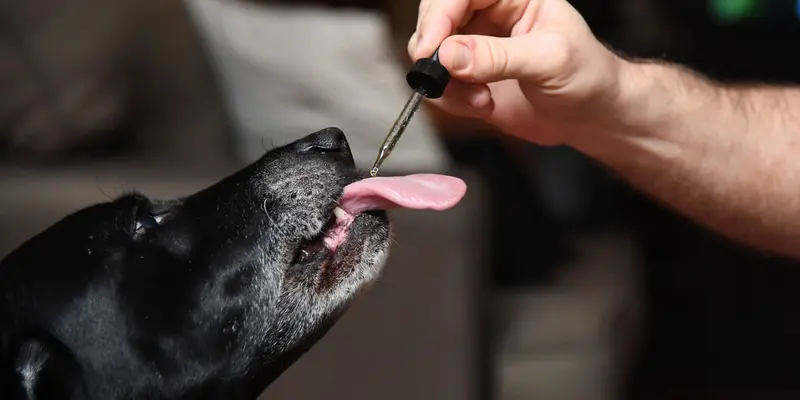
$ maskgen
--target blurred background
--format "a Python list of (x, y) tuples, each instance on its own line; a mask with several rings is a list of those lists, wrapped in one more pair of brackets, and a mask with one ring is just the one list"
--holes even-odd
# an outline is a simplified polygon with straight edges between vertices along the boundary
[[(383, 278), (312, 351), (266, 391), (264, 398), (309, 399), (538, 399), (783, 399), (800, 397), (800, 267), (795, 262), (747, 250), (698, 227), (635, 192), (609, 172), (568, 148), (541, 148), (495, 134), (491, 127), (426, 108), (416, 117), (383, 171), (387, 174), (437, 172), (458, 175), (470, 184), (464, 203), (446, 213), (394, 212), (398, 240)], [(408, 95), (406, 41), (415, 28), (417, 0), (234, 1), (230, 0), (29, 0), (0, 3), (0, 256), (67, 213), (135, 188), (153, 197), (178, 196), (196, 191), (251, 161), (268, 149), (330, 125), (345, 130), (359, 165), (366, 170)], [(725, 81), (800, 82), (800, 2), (793, 0), (573, 0), (598, 37), (623, 54), (680, 62)]]

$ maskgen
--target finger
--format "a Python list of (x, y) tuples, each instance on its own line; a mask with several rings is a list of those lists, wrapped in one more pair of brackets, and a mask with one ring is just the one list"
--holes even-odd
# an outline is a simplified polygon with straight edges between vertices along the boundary
[(407, 49), (408, 55), (413, 59), (411, 60), (416, 60), (415, 55), (416, 50), (418, 46), (418, 33), (414, 32), (410, 38), (408, 43), (407, 45)]
[(507, 36), (507, 31), (501, 28), (484, 18), (482, 14), (478, 13), (464, 27), (458, 31), (458, 34), (480, 35), (493, 36)]
[(430, 0), (430, 5), (424, 15), (420, 16), (418, 28), (418, 48), (412, 53), (412, 58), (416, 59), (430, 56), (444, 39), (454, 33), (458, 27), (462, 26), (470, 11), (477, 10), (481, 10), (489, 6), (499, 0)]
[(495, 25), (509, 30), (528, 12), (535, 14), (542, 0), (530, 0), (526, 1), (512, 0), (499, 0), (499, 1), (482, 10), (481, 12), (482, 18)]
[(462, 28), (461, 33), (494, 36), (509, 36), (520, 21), (530, 19), (528, 14), (535, 15), (541, 1), (534, 0), (528, 1), (506, 0), (500, 0), (495, 3), (490, 5), (476, 14), (469, 23)]
[[(414, 60), (418, 59), (422, 57), (428, 57), (426, 56), (417, 56), (417, 49), (419, 45), (419, 35), (417, 31), (415, 31), (410, 38), (407, 47), (407, 51), (410, 57)], [(461, 24), (456, 31), (460, 31), (463, 27), (470, 23), (476, 11), (469, 11)], [(419, 28), (419, 20), (418, 18), (417, 29)]]
[(432, 2), (432, 0), (421, 0), (419, 5), (418, 12), (418, 16), (416, 24), (415, 32), (419, 30), (421, 21), (427, 13), (428, 9), (429, 9)]
[(502, 38), (474, 35), (459, 35), (448, 38), (442, 45), (439, 52), (441, 62), (453, 77), (475, 83), (487, 83), (510, 79), (524, 80), (536, 84), (546, 84), (571, 75), (570, 66), (571, 45), (563, 35), (557, 33), (532, 31), (528, 35)]
[(537, 125), (537, 120), (534, 112), (532, 112), (531, 104), (520, 89), (519, 82), (514, 80), (504, 80), (487, 85), (491, 91), (494, 104), (491, 115), (484, 117), (487, 122), (495, 126), (505, 133), (528, 140), (533, 133), (531, 129)]
[(451, 114), (462, 117), (479, 118), (484, 118), (490, 116), (494, 110), (494, 103), (489, 88), (485, 85), (478, 85), (457, 81), (451, 81), (444, 93), (439, 99), (431, 100), (431, 103)]
[(517, 36), (526, 34), (530, 32), (538, 16), (540, 7), (542, 2), (537, 0), (533, 0), (528, 3), (526, 8), (522, 12), (521, 16), (516, 21), (510, 31), (508, 36)]

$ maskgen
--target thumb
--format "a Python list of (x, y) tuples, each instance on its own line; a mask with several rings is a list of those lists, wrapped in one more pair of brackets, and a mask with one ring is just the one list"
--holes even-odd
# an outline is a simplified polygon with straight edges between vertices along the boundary
[(524, 35), (504, 38), (476, 35), (459, 35), (451, 36), (442, 43), (439, 52), (440, 61), (455, 78), (474, 83), (487, 83), (511, 79), (519, 80), (542, 84), (555, 81), (569, 73), (570, 53), (570, 44), (566, 37), (558, 33), (533, 31)]

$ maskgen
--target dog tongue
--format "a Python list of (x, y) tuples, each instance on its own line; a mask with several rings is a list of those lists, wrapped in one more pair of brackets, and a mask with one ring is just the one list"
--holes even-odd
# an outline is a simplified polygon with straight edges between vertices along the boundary
[(444, 175), (428, 174), (416, 174), (407, 176), (393, 177), (376, 177), (364, 179), (346, 186), (339, 206), (349, 214), (356, 215), (364, 211), (373, 210), (383, 210), (400, 207), (410, 209), (430, 209), (440, 211), (445, 210), (456, 205), (466, 193), (466, 184), (460, 179)]

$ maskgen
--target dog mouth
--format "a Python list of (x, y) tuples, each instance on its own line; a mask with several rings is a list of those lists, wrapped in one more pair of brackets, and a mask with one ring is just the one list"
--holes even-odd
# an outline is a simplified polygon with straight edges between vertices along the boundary
[(368, 211), (385, 210), (400, 208), (420, 210), (427, 209), (441, 211), (453, 207), (462, 199), (466, 192), (466, 184), (460, 179), (449, 176), (433, 174), (417, 174), (408, 176), (386, 177), (376, 177), (359, 180), (346, 186), (338, 203), (322, 230), (315, 236), (301, 245), (295, 258), (298, 263), (310, 260), (319, 260), (324, 263), (349, 239), (351, 227), (358, 216)]
[(334, 254), (339, 247), (346, 241), (349, 235), (349, 229), (355, 219), (355, 216), (350, 215), (340, 207), (336, 206), (331, 216), (318, 234), (310, 239), (303, 242), (300, 246), (295, 257), (295, 262), (300, 263), (319, 258), (324, 254), (323, 260)]

